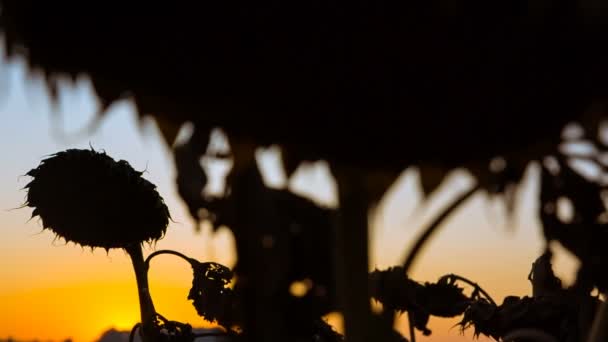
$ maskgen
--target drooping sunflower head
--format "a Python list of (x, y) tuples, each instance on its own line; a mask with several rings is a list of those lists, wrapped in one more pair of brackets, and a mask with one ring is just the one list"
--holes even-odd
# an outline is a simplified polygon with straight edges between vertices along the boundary
[(232, 271), (226, 266), (212, 262), (192, 264), (194, 275), (192, 285), (188, 297), (192, 301), (197, 313), (208, 321), (218, 323), (226, 328), (230, 328), (233, 317), (233, 302), (234, 290), (228, 286), (234, 275)]
[(156, 190), (156, 186), (142, 177), (142, 172), (136, 171), (124, 160), (116, 161), (105, 153), (93, 150), (69, 149), (52, 155), (26, 174), (34, 179), (24, 187), (28, 190), (26, 205), (33, 208), (32, 217), (39, 216), (45, 229), (49, 229), (60, 237), (84, 246), (106, 248), (122, 248), (136, 244), (155, 241), (163, 237), (170, 218), (169, 211), (162, 198)]

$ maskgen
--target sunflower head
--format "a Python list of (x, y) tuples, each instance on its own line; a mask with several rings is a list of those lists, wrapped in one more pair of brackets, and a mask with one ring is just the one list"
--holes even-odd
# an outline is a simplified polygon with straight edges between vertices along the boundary
[(109, 248), (123, 248), (136, 244), (156, 241), (164, 235), (170, 216), (168, 209), (154, 184), (141, 177), (142, 172), (136, 171), (124, 160), (116, 161), (104, 153), (93, 150), (70, 149), (56, 153), (42, 161), (39, 166), (29, 171), (27, 175), (33, 177), (32, 181), (26, 185), (27, 193), (26, 205), (33, 208), (32, 217), (39, 216), (45, 229), (49, 229), (60, 237), (83, 246)]

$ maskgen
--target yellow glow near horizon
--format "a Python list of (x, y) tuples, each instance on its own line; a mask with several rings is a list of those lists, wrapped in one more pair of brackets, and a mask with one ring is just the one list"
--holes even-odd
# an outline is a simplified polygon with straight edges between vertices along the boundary
[[(3, 325), (1, 329), (7, 329), (0, 338), (12, 336), (21, 340), (41, 339), (41, 334), (53, 340), (60, 340), (71, 338), (77, 341), (94, 341), (103, 332), (111, 328), (128, 332), (139, 320), (139, 309), (135, 283), (102, 283), (96, 282), (76, 284), (55, 288), (43, 288), (26, 291), (16, 291), (0, 296), (3, 308), (0, 312), (0, 321)], [(154, 290), (154, 299), (157, 310), (167, 318), (189, 323), (196, 327), (208, 327), (213, 325), (197, 316), (194, 308), (186, 298), (188, 286), (180, 288), (157, 286)]]

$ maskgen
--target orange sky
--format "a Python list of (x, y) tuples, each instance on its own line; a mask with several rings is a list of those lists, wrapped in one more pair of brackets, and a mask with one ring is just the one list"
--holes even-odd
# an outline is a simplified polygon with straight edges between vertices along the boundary
[[(135, 120), (133, 109), (127, 102), (112, 107), (108, 116), (96, 133), (66, 142), (52, 135), (50, 120), (53, 115), (42, 87), (34, 82), (26, 82), (22, 65), (0, 61), (0, 74), (10, 81), (8, 94), (0, 103), (0, 117), (4, 123), (0, 128), (0, 155), (3, 161), (0, 171), (0, 218), (0, 334), (0, 339), (11, 336), (18, 339), (61, 340), (69, 337), (78, 342), (94, 341), (107, 328), (129, 329), (139, 318), (135, 283), (128, 257), (121, 251), (92, 251), (54, 240), (52, 234), (42, 230), (36, 219), (28, 221), (31, 211), (27, 209), (9, 210), (23, 204), (25, 192), (19, 189), (27, 183), (27, 177), (19, 177), (38, 164), (45, 155), (67, 148), (87, 148), (90, 142), (96, 149), (104, 149), (116, 159), (126, 159), (138, 170), (148, 169), (145, 177), (158, 185), (176, 223), (171, 223), (166, 237), (155, 246), (146, 248), (146, 255), (155, 249), (175, 249), (200, 260), (215, 261), (232, 266), (235, 260), (230, 232), (223, 230), (213, 235), (207, 228), (200, 234), (194, 233), (184, 207), (178, 198), (173, 184), (174, 172), (167, 149), (162, 144), (153, 125), (145, 124), (142, 131)], [(437, 238), (430, 243), (412, 273), (413, 278), (422, 281), (433, 281), (443, 274), (456, 273), (477, 281), (500, 302), (506, 294), (527, 295), (530, 289), (526, 278), (532, 263), (543, 245), (534, 216), (534, 183), (527, 182), (514, 222), (505, 221), (500, 205), (493, 205), (481, 196), (474, 197), (466, 207), (456, 213)], [(372, 256), (370, 266), (385, 267), (399, 263), (412, 240), (433, 214), (457, 192), (470, 185), (470, 179), (458, 172), (449, 179), (439, 195), (428, 205), (422, 206), (415, 172), (411, 169), (403, 175), (372, 220)], [(157, 310), (170, 319), (201, 325), (201, 320), (186, 297), (192, 280), (189, 265), (171, 257), (159, 257), (153, 264), (150, 276), (151, 289)], [(63, 127), (74, 133), (86, 124), (95, 110), (95, 101), (85, 83), (63, 88), (58, 111), (67, 119)], [(289, 186), (302, 193), (315, 193), (322, 202), (335, 203), (334, 187), (322, 166), (303, 168)], [(471, 337), (461, 337), (457, 328), (450, 329), (456, 321), (431, 318), (433, 336), (418, 340), (447, 342), (470, 341)], [(269, 184), (282, 184), (281, 173), (276, 170), (277, 155), (269, 152), (260, 155)], [(559, 253), (558, 274), (571, 279), (572, 262)]]

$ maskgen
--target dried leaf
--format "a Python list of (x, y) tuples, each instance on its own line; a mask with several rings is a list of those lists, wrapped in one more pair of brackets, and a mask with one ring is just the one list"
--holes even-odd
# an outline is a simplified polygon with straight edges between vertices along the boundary
[(210, 322), (217, 322), (224, 327), (229, 329), (231, 325), (232, 315), (233, 291), (228, 285), (233, 277), (233, 272), (227, 267), (217, 263), (211, 262), (193, 264), (193, 270), (194, 274), (192, 286), (187, 299), (192, 300), (198, 314)]

